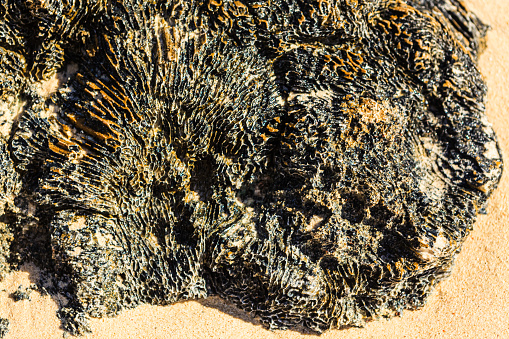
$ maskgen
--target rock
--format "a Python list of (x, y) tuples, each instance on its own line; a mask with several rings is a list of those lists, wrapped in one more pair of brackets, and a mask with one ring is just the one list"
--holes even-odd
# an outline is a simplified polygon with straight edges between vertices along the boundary
[[(4, 0), (0, 27), (2, 74), (0, 93), (9, 119), (2, 145), (6, 186), (14, 199), (1, 232), (21, 234), (15, 247), (21, 258), (39, 257), (69, 300), (59, 313), (65, 328), (76, 335), (88, 331), (87, 317), (112, 316), (143, 303), (162, 305), (216, 294), (259, 317), (265, 326), (275, 329), (302, 326), (320, 332), (331, 328), (362, 325), (365, 321), (399, 314), (404, 309), (421, 307), (436, 284), (450, 274), (452, 264), (479, 213), (502, 176), (502, 160), (496, 137), (484, 113), (486, 88), (475, 62), (483, 46), (486, 27), (457, 0), (203, 1), (43, 1), (21, 2)], [(27, 228), (41, 233), (38, 245), (29, 247)]]

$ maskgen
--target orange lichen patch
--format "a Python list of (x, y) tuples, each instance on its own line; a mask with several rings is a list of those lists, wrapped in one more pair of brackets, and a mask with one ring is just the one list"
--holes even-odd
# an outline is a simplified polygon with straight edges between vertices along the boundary
[(359, 113), (361, 121), (367, 124), (376, 124), (382, 122), (388, 122), (387, 120), (391, 114), (390, 112), (391, 108), (389, 107), (387, 102), (378, 102), (372, 99), (368, 98), (362, 98), (358, 106)]
[(362, 135), (369, 133), (375, 133), (387, 140), (392, 141), (398, 136), (401, 128), (398, 122), (398, 113), (396, 108), (390, 106), (388, 102), (378, 101), (368, 98), (361, 98), (356, 101), (352, 101), (343, 105), (346, 109), (345, 113), (347, 114), (348, 120), (352, 128), (343, 136), (349, 145), (357, 145)]

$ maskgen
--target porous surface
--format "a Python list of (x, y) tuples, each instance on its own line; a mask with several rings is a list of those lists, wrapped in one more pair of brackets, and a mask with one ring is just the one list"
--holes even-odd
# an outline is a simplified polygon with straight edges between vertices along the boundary
[(47, 269), (52, 292), (66, 296), (59, 312), (65, 329), (77, 334), (88, 330), (87, 317), (115, 316), (123, 309), (146, 303), (160, 305), (217, 294), (255, 315), (269, 328), (305, 327), (319, 332), (332, 328), (363, 325), (364, 321), (399, 314), (403, 309), (421, 307), (435, 285), (450, 273), (454, 258), (502, 174), (502, 158), (492, 129), (484, 115), (485, 86), (475, 64), (487, 28), (457, 0), (183, 1), (0, 1), (0, 200), (0, 270), (33, 259)]

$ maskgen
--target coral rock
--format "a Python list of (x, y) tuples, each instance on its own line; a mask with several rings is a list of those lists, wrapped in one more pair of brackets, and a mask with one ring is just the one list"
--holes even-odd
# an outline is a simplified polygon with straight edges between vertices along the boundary
[(47, 269), (62, 281), (57, 288), (69, 298), (59, 313), (66, 329), (78, 334), (88, 330), (87, 317), (111, 316), (142, 303), (160, 305), (217, 294), (259, 317), (263, 324), (273, 329), (304, 326), (318, 332), (399, 314), (404, 309), (421, 307), (434, 286), (450, 273), (453, 260), (502, 174), (502, 159), (494, 133), (484, 114), (486, 88), (475, 62), (483, 46), (486, 27), (457, 0), (431, 0), (143, 1), (131, 0), (73, 1), (1, 1), (0, 39), (2, 124), (7, 124), (0, 151), (2, 177), (0, 196), (9, 207), (0, 223), (3, 252), (12, 238), (11, 233), (22, 234), (13, 248), (24, 253), (21, 257), (31, 259), (25, 224), (42, 233), (41, 247), (48, 257)]

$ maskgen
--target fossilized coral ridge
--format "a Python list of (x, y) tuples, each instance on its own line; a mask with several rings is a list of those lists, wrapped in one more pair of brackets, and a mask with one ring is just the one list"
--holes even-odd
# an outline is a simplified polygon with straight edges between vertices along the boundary
[(62, 296), (59, 313), (65, 329), (76, 334), (88, 331), (87, 317), (110, 316), (143, 303), (160, 305), (217, 294), (256, 316), (270, 329), (303, 326), (319, 332), (398, 314), (404, 309), (421, 307), (435, 285), (450, 273), (452, 262), (502, 174), (502, 160), (494, 133), (483, 112), (486, 89), (475, 63), (483, 45), (486, 27), (457, 0), (199, 1), (55, 1), (2, 1), (0, 7), (0, 177), (0, 269), (3, 273), (30, 259), (48, 271), (40, 288)]

